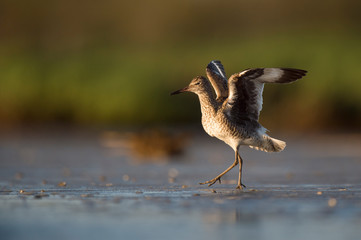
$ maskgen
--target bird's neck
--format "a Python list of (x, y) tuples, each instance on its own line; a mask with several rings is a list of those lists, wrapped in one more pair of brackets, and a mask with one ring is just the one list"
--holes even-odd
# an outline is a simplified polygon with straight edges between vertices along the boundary
[(198, 94), (199, 99), (201, 108), (202, 116), (206, 116), (212, 114), (212, 115), (216, 113), (220, 105), (221, 104), (217, 102), (215, 97), (214, 94), (207, 92), (203, 92), (205, 93)]

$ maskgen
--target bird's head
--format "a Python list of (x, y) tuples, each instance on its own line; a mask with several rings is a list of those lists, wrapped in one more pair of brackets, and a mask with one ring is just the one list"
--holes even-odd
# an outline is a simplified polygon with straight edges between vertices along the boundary
[(208, 80), (205, 77), (201, 76), (197, 76), (191, 81), (189, 85), (184, 88), (171, 93), (171, 95), (173, 95), (185, 92), (192, 92), (198, 94), (198, 95), (206, 91), (207, 88), (209, 84)]

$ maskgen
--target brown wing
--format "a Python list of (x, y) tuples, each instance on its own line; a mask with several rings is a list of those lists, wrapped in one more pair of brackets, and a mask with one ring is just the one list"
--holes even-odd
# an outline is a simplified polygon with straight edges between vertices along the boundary
[(262, 98), (264, 83), (289, 83), (297, 80), (303, 77), (308, 72), (304, 70), (288, 68), (257, 68), (253, 69), (249, 69), (239, 73), (234, 74), (229, 78), (228, 83), (229, 95), (226, 101), (226, 112), (230, 117), (241, 120), (247, 119), (252, 120), (257, 120), (258, 122), (260, 112), (262, 108), (263, 99)]
[(228, 97), (228, 93), (227, 80), (223, 66), (219, 60), (212, 60), (208, 65), (206, 69), (206, 73), (208, 78), (212, 85), (216, 93), (217, 100), (224, 99)]

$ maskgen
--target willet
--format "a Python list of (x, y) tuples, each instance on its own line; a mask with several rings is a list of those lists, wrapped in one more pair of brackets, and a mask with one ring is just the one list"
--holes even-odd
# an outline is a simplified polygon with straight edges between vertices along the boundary
[(235, 159), (232, 165), (216, 177), (200, 184), (207, 184), (212, 185), (218, 181), (221, 183), (221, 177), (237, 165), (239, 165), (238, 189), (243, 189), (242, 176), (242, 166), (243, 160), (239, 154), (239, 147), (245, 145), (255, 149), (267, 152), (281, 152), (287, 144), (283, 141), (272, 138), (266, 134), (267, 129), (262, 126), (258, 121), (260, 112), (262, 108), (262, 95), (264, 83), (289, 83), (297, 80), (306, 75), (307, 71), (298, 69), (288, 68), (259, 68), (249, 69), (234, 74), (227, 80), (223, 65), (217, 59), (209, 63), (206, 69), (208, 80), (202, 76), (195, 77), (187, 87), (171, 93), (171, 95), (178, 94), (184, 92), (192, 92), (198, 95), (201, 107), (203, 128), (210, 136), (215, 137), (223, 141), (231, 147), (235, 153)]

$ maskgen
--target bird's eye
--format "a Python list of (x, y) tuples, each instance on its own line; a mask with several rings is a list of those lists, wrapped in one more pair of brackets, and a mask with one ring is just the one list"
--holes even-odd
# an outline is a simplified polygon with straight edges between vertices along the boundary
[(197, 82), (193, 85), (199, 85), (200, 83), (201, 82)]

